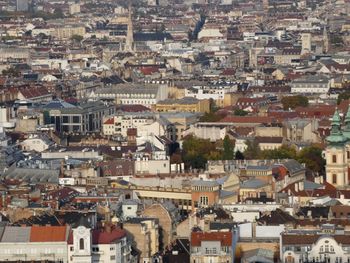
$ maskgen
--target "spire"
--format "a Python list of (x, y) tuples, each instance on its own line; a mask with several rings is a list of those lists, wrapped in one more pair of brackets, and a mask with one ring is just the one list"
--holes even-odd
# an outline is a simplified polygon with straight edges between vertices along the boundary
[(331, 130), (330, 137), (329, 135), (326, 139), (328, 143), (333, 144), (341, 144), (345, 143), (348, 139), (343, 134), (341, 130), (341, 118), (338, 109), (336, 108), (335, 112), (332, 119), (331, 126)]
[(133, 38), (133, 31), (132, 14), (132, 9), (131, 2), (129, 2), (128, 14), (128, 18), (127, 33), (125, 45), (125, 51), (127, 51), (132, 52), (133, 50), (134, 39)]

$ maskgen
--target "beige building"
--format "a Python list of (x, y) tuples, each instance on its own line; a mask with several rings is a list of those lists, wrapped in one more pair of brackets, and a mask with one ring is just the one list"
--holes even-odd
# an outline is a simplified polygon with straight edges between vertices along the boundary
[(189, 97), (185, 97), (185, 98), (177, 100), (175, 99), (168, 99), (161, 101), (160, 100), (157, 104), (153, 105), (152, 109), (155, 111), (162, 112), (198, 112), (205, 113), (210, 111), (210, 101), (208, 100), (200, 100), (193, 98)]
[(81, 26), (65, 26), (63, 27), (59, 27), (55, 28), (54, 35), (56, 38), (61, 39), (69, 39), (74, 35), (84, 36), (86, 32), (85, 27)]
[(148, 218), (155, 218), (159, 220), (159, 226), (161, 230), (162, 236), (161, 240), (160, 241), (162, 245), (163, 249), (164, 248), (172, 243), (171, 242), (174, 240), (176, 229), (175, 224), (175, 220), (174, 220), (176, 216), (177, 210), (175, 206), (169, 202), (168, 203), (160, 204), (154, 204), (148, 207), (143, 211), (142, 216)]
[(153, 255), (159, 251), (159, 227), (158, 220), (154, 219), (140, 218), (133, 218), (127, 221), (123, 224), (123, 228), (128, 232), (129, 236), (131, 236), (134, 244), (140, 253), (140, 262), (146, 263), (150, 263)]

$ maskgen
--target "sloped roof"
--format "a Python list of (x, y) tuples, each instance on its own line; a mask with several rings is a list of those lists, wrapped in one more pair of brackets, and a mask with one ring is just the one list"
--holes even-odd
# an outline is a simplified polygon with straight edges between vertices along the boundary
[(30, 242), (63, 242), (67, 240), (67, 227), (65, 226), (32, 226), (30, 229)]
[(192, 232), (191, 235), (191, 246), (201, 246), (201, 242), (204, 241), (220, 241), (222, 247), (223, 246), (231, 246), (232, 244), (232, 232)]
[(30, 240), (30, 228), (28, 227), (18, 227), (6, 226), (3, 235), (1, 239), (1, 242), (16, 243), (25, 242), (29, 242)]

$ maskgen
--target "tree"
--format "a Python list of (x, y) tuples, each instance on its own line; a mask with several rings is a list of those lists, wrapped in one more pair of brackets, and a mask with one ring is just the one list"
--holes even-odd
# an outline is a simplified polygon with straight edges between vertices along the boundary
[(296, 157), (296, 150), (293, 148), (289, 147), (286, 145), (281, 145), (283, 146), (277, 149), (261, 151), (260, 156), (261, 159), (295, 159)]
[(307, 97), (300, 95), (296, 95), (294, 96), (287, 96), (282, 98), (281, 102), (283, 106), (284, 110), (294, 109), (299, 106), (306, 107), (309, 105), (309, 102)]
[(260, 156), (260, 149), (258, 144), (256, 140), (247, 140), (246, 143), (247, 147), (243, 154), (244, 154), (245, 159), (258, 159)]
[(71, 40), (79, 43), (83, 40), (83, 36), (75, 34), (76, 35), (72, 35)]
[(301, 163), (305, 163), (306, 168), (310, 169), (310, 170), (319, 174), (323, 174), (324, 172), (325, 165), (326, 163), (322, 155), (323, 150), (320, 146), (316, 145), (311, 145), (311, 146), (303, 148), (298, 154), (297, 156), (297, 160)]
[(209, 141), (209, 140), (197, 138), (193, 136), (188, 136), (190, 137), (185, 138), (183, 142), (182, 148), (183, 148), (182, 154), (182, 158), (187, 168), (191, 167), (192, 168), (200, 169), (204, 169), (208, 160), (217, 160), (221, 159), (222, 155), (222, 151), (218, 148), (216, 144)]
[(10, 77), (19, 77), (21, 72), (16, 68), (15, 67), (11, 67), (7, 69), (4, 69), (2, 72), (3, 75)]
[(228, 135), (226, 135), (223, 142), (223, 150), (222, 159), (225, 160), (232, 160), (234, 156), (234, 151), (233, 153), (234, 147), (234, 143), (230, 139)]
[(350, 91), (345, 91), (347, 92), (344, 92), (338, 95), (337, 102), (338, 106), (343, 100), (348, 100), (350, 97)]
[(202, 116), (201, 116), (199, 120), (202, 122), (217, 122), (221, 120), (225, 117), (226, 117), (227, 114), (222, 112), (208, 112), (210, 113), (206, 113)]
[(234, 114), (234, 115), (239, 116), (245, 116), (249, 113), (248, 112), (241, 109), (235, 109)]

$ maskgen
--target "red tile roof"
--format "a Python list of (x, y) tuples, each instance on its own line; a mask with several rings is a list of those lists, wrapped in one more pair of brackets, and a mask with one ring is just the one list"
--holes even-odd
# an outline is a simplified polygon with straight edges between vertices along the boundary
[(33, 226), (31, 227), (30, 236), (30, 242), (63, 242), (67, 240), (67, 226)]
[(114, 123), (114, 119), (112, 118), (110, 118), (104, 122), (104, 124), (109, 125), (115, 124)]
[(92, 231), (92, 243), (95, 244), (109, 244), (114, 242), (126, 236), (127, 234), (125, 230), (124, 229), (116, 228), (112, 230), (110, 231), (112, 232), (108, 232), (101, 230), (96, 229)]
[(232, 244), (232, 232), (192, 232), (191, 235), (191, 246), (201, 246), (201, 242), (204, 241), (220, 241), (222, 247), (223, 246), (231, 246)]

